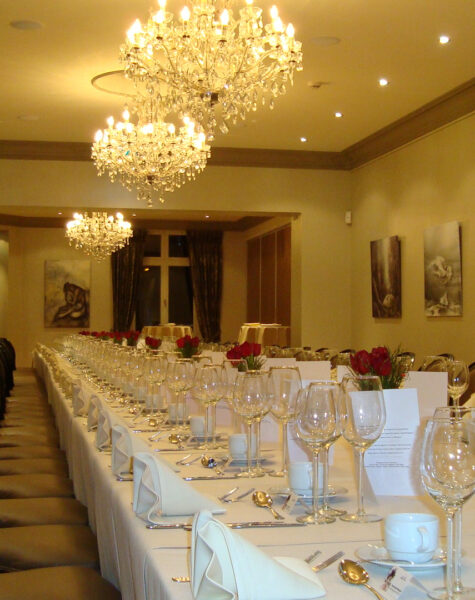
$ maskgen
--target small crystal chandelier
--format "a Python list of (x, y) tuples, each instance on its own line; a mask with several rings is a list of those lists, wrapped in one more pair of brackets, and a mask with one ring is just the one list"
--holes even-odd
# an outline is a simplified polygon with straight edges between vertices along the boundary
[(114, 122), (113, 116), (107, 120), (108, 128), (97, 132), (92, 149), (92, 157), (100, 175), (107, 171), (111, 181), (119, 180), (121, 184), (129, 190), (137, 188), (139, 201), (146, 201), (148, 206), (152, 206), (152, 192), (157, 191), (163, 204), (163, 192), (170, 192), (196, 177), (205, 167), (210, 154), (210, 147), (206, 143), (205, 133), (196, 131), (196, 125), (188, 118), (184, 117), (184, 126), (177, 130), (173, 124), (164, 122), (157, 113), (158, 107), (152, 99), (142, 104), (136, 103), (134, 109), (139, 113), (137, 124), (131, 123), (129, 110), (124, 110), (123, 121)]
[(235, 124), (238, 118), (244, 119), (250, 110), (256, 110), (259, 102), (266, 103), (266, 96), (272, 96), (268, 106), (273, 109), (273, 99), (286, 92), (286, 86), (293, 83), (294, 71), (302, 70), (301, 43), (294, 39), (294, 27), (290, 24), (285, 27), (274, 5), (271, 10), (271, 22), (264, 27), (261, 8), (253, 6), (253, 0), (247, 0), (239, 12), (240, 16), (236, 20), (230, 5), (232, 0), (189, 0), (191, 10), (185, 5), (178, 18), (165, 10), (166, 0), (158, 0), (159, 10), (149, 18), (143, 27), (138, 18), (128, 32), (126, 42), (122, 45), (120, 57), (126, 75), (137, 85), (143, 84), (147, 92), (161, 103), (167, 111), (190, 115), (206, 129), (210, 137), (218, 126), (222, 133), (228, 132), (227, 122)]
[(81, 249), (88, 255), (92, 256), (99, 261), (104, 259), (115, 251), (125, 246), (128, 242), (133, 233), (130, 223), (123, 220), (123, 214), (117, 213), (115, 218), (111, 215), (109, 216), (105, 213), (92, 212), (92, 217), (86, 211), (84, 215), (79, 213), (74, 214), (74, 220), (67, 222), (66, 236), (69, 240), (70, 245), (74, 244), (76, 249)]

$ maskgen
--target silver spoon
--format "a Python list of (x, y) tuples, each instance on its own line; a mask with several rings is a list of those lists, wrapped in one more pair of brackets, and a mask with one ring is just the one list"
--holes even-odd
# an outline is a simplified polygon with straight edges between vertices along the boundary
[(285, 518), (272, 508), (273, 501), (270, 495), (263, 491), (257, 491), (253, 493), (252, 498), (253, 502), (258, 506), (268, 508), (271, 512), (275, 519), (279, 520), (283, 520)]
[(343, 580), (348, 583), (358, 585), (362, 585), (369, 589), (379, 600), (385, 600), (373, 587), (368, 584), (369, 576), (366, 570), (361, 565), (354, 561), (349, 559), (345, 559), (340, 562), (338, 571)]

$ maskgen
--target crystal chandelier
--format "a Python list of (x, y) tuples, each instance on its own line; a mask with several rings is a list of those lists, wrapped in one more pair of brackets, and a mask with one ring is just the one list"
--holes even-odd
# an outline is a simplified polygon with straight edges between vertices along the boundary
[(294, 39), (294, 27), (290, 24), (285, 27), (274, 5), (271, 10), (271, 22), (263, 26), (262, 9), (253, 6), (253, 0), (246, 0), (236, 20), (231, 7), (231, 0), (189, 0), (191, 10), (185, 5), (178, 18), (165, 10), (166, 0), (159, 0), (159, 10), (149, 18), (144, 27), (137, 19), (128, 32), (126, 42), (122, 45), (120, 57), (126, 76), (138, 84), (143, 84), (147, 92), (163, 104), (167, 111), (190, 115), (205, 127), (208, 134), (212, 135), (217, 126), (225, 134), (228, 130), (227, 122), (235, 124), (238, 118), (245, 119), (246, 113), (257, 108), (259, 102), (265, 104), (267, 95), (271, 97), (269, 104), (272, 109), (274, 98), (286, 92), (287, 85), (293, 83), (294, 72), (302, 69), (301, 43)]
[(164, 122), (157, 113), (158, 107), (152, 99), (141, 104), (136, 103), (134, 108), (138, 115), (138, 124), (130, 122), (130, 112), (126, 109), (123, 114), (124, 121), (114, 122), (113, 116), (108, 119), (108, 128), (97, 132), (92, 149), (92, 157), (100, 175), (107, 172), (111, 181), (117, 180), (129, 190), (137, 189), (139, 201), (146, 201), (148, 206), (152, 206), (152, 192), (157, 191), (162, 203), (164, 192), (170, 192), (192, 179), (204, 169), (210, 154), (210, 148), (203, 132), (197, 132), (195, 124), (188, 118), (184, 117), (184, 126), (177, 130), (173, 124)]
[(104, 212), (100, 213), (94, 211), (90, 217), (86, 211), (84, 215), (79, 213), (74, 214), (74, 220), (68, 222), (66, 226), (66, 236), (69, 240), (70, 245), (74, 244), (76, 249), (81, 249), (88, 255), (92, 256), (100, 261), (127, 244), (133, 232), (130, 223), (123, 220), (123, 214), (117, 213), (116, 218)]

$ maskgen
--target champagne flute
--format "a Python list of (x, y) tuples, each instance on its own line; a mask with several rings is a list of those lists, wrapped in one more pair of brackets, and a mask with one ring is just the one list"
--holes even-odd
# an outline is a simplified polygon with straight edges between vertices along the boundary
[(366, 513), (364, 508), (363, 485), (364, 456), (365, 452), (381, 435), (384, 428), (386, 417), (385, 407), (380, 377), (369, 375), (343, 378), (342, 386), (344, 407), (342, 414), (343, 426), (343, 437), (357, 450), (356, 455), (358, 459), (358, 507), (356, 512), (340, 516), (340, 520), (361, 523), (376, 522), (383, 519), (379, 515)]
[[(465, 589), (462, 583), (461, 572), (462, 542), (462, 509), (457, 509), (454, 516), (453, 546), (455, 557), (454, 574), (453, 572), (454, 582), (454, 590), (459, 593)], [(469, 429), (468, 434), (475, 437), (475, 408), (465, 407), (437, 407), (434, 413), (434, 418), (451, 418), (457, 420), (463, 419), (472, 423), (467, 425)]]
[(318, 507), (318, 458), (320, 450), (333, 438), (338, 428), (337, 395), (338, 386), (332, 384), (326, 385), (322, 382), (319, 386), (312, 386), (307, 391), (300, 394), (298, 412), (296, 420), (296, 432), (298, 436), (312, 451), (312, 470), (313, 474), (312, 483), (312, 514), (298, 517), (297, 521), (304, 523), (317, 524), (325, 524), (334, 522), (336, 518), (320, 513)]
[(279, 420), (281, 426), (282, 436), (282, 465), (280, 470), (270, 472), (269, 475), (276, 477), (282, 477), (286, 476), (288, 469), (288, 423), (296, 418), (297, 410), (297, 402), (298, 394), (301, 388), (301, 380), (300, 373), (297, 367), (283, 367), (271, 367), (268, 376), (268, 391), (270, 398), (271, 407), (270, 411), (275, 418)]
[(448, 377), (448, 391), (449, 395), (452, 399), (453, 404), (455, 407), (459, 406), (459, 402), (461, 397), (468, 388), (469, 380), (469, 371), (465, 362), (458, 360), (448, 361), (447, 367)]
[(428, 420), (425, 429), (421, 457), (421, 473), (423, 486), (429, 494), (445, 511), (447, 519), (447, 553), (446, 588), (437, 588), (429, 593), (430, 597), (436, 600), (460, 600), (466, 598), (473, 598), (474, 590), (463, 587), (457, 577), (460, 572), (460, 557), (457, 552), (456, 529), (454, 525), (455, 514), (461, 510), (464, 503), (472, 496), (475, 489), (475, 440), (473, 419), (437, 416)]
[(267, 391), (267, 373), (252, 370), (243, 373), (242, 377), (238, 377), (236, 381), (236, 389), (233, 398), (233, 403), (235, 411), (243, 418), (247, 425), (247, 470), (238, 474), (238, 477), (259, 477), (265, 474), (261, 471), (252, 470), (252, 426), (263, 414), (267, 413), (270, 407), (270, 401)]

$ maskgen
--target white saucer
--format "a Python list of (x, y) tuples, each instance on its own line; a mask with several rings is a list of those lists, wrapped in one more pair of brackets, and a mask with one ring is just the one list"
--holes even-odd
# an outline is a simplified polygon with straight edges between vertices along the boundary
[[(292, 492), (296, 493), (306, 502), (312, 502), (313, 496), (309, 491), (305, 490), (300, 491), (291, 489), (288, 487), (283, 487), (275, 486), (268, 489), (269, 494), (286, 497)], [(328, 492), (328, 497), (333, 497), (341, 495), (347, 494), (348, 492), (347, 488), (342, 487), (338, 486), (329, 485)], [(319, 495), (319, 498), (322, 498), (322, 495)]]
[(445, 566), (446, 562), (445, 552), (439, 547), (434, 554), (433, 558), (429, 561), (422, 563), (412, 563), (408, 561), (401, 561), (391, 559), (387, 550), (382, 544), (367, 544), (355, 550), (355, 554), (361, 561), (370, 562), (382, 566), (393, 567), (391, 566), (399, 565), (406, 570), (422, 570), (440, 568)]

